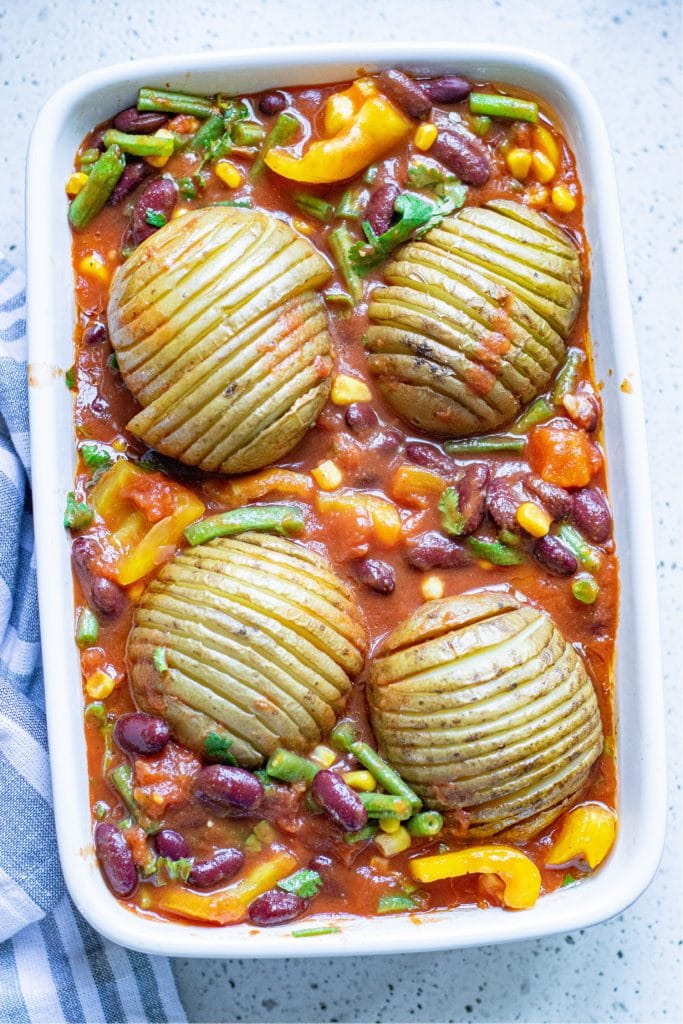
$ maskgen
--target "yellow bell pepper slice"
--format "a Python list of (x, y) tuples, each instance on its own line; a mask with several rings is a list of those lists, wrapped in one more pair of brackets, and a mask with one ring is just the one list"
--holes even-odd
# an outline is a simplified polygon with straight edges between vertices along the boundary
[(608, 854), (614, 842), (616, 831), (616, 819), (612, 811), (599, 804), (585, 804), (577, 807), (568, 813), (552, 846), (545, 863), (549, 867), (557, 867), (564, 866), (579, 858), (585, 861), (591, 869), (597, 867)]
[[(413, 129), (413, 123), (397, 109), (387, 98), (378, 93), (367, 97), (355, 115), (345, 122), (345, 126), (331, 137), (313, 142), (300, 157), (282, 148), (272, 148), (265, 156), (265, 163), (274, 172), (290, 180), (312, 184), (324, 184), (342, 181), (353, 176), (371, 164), (403, 140)], [(330, 118), (329, 123), (333, 126), (336, 122)]]
[(359, 109), (366, 98), (377, 93), (377, 87), (371, 78), (356, 79), (348, 89), (332, 94), (326, 101), (323, 116), (323, 127), (324, 135), (328, 138), (337, 134), (345, 128)]
[(313, 482), (310, 475), (284, 468), (270, 468), (240, 478), (216, 484), (207, 482), (204, 486), (205, 491), (218, 500), (232, 508), (242, 507), (260, 499), (269, 494), (277, 493), (295, 497), (305, 501), (311, 499), (314, 491)]
[(525, 855), (515, 848), (496, 844), (486, 846), (466, 848), (455, 852), (416, 858), (410, 861), (409, 867), (413, 877), (417, 882), (426, 883), (476, 873), (497, 875), (504, 884), (503, 903), (511, 909), (527, 909), (534, 905), (540, 893), (541, 885), (541, 874), (535, 864)]
[(395, 472), (391, 482), (391, 496), (399, 503), (419, 508), (426, 508), (429, 503), (429, 495), (442, 494), (447, 485), (446, 481), (436, 473), (414, 465), (402, 465)]
[(266, 861), (259, 863), (240, 880), (224, 889), (205, 894), (189, 890), (178, 884), (170, 884), (160, 888), (154, 893), (153, 900), (156, 907), (181, 917), (222, 925), (236, 923), (245, 917), (250, 903), (294, 871), (297, 865), (297, 859), (287, 851), (277, 851)]
[(372, 494), (350, 491), (340, 490), (333, 492), (318, 492), (315, 499), (317, 510), (323, 515), (333, 513), (350, 516), (357, 515), (360, 527), (369, 519), (372, 525), (372, 529), (378, 541), (388, 548), (394, 546), (401, 537), (402, 524), (398, 509), (391, 502)]

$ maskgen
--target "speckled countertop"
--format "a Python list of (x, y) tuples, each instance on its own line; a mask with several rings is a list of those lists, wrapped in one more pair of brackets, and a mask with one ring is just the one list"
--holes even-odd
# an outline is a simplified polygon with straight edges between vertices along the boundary
[(174, 970), (191, 1021), (596, 1021), (681, 1021), (681, 723), (680, 719), (682, 603), (681, 494), (681, 150), (680, 146), (681, 12), (680, 3), (597, 0), (545, 4), (532, 0), (346, 0), (342, 3), (275, 0), (205, 0), (199, 5), (180, 0), (115, 0), (103, 6), (98, 0), (7, 0), (0, 8), (0, 74), (3, 112), (2, 183), (0, 190), (0, 245), (20, 266), (24, 259), (23, 177), (27, 137), (39, 107), (58, 86), (88, 69), (133, 57), (213, 48), (320, 42), (448, 39), (511, 43), (542, 49), (575, 68), (600, 100), (615, 153), (637, 336), (639, 342), (653, 489), (665, 682), (668, 696), (670, 828), (665, 856), (655, 881), (637, 903), (616, 920), (590, 930), (522, 944), (416, 956), (262, 962), (177, 960)]

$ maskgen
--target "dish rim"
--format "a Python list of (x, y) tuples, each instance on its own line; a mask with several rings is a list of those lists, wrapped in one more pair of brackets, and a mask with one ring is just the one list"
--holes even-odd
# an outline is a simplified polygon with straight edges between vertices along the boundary
[[(530, 939), (595, 924), (619, 914), (645, 890), (656, 870), (663, 849), (666, 806), (663, 704), (645, 429), (614, 170), (607, 132), (594, 99), (575, 73), (546, 55), (522, 48), (481, 44), (388, 44), (350, 44), (219, 51), (152, 57), (89, 72), (61, 87), (42, 108), (32, 132), (27, 167), (27, 298), (29, 349), (29, 399), (38, 587), (50, 754), (58, 844), (66, 885), (75, 904), (92, 926), (116, 943), (150, 953), (183, 956), (244, 957), (321, 956), (425, 951)], [(292, 938), (288, 924), (253, 935), (249, 925), (214, 927), (148, 919), (127, 910), (109, 892), (93, 860), (87, 774), (83, 770), (84, 741), (81, 702), (63, 699), (64, 681), (77, 658), (72, 638), (73, 599), (70, 587), (55, 613), (55, 579), (65, 586), (64, 568), (67, 539), (58, 514), (73, 478), (65, 479), (65, 447), (73, 470), (73, 434), (64, 443), (58, 428), (67, 404), (71, 421), (71, 400), (59, 373), (60, 321), (54, 314), (59, 280), (73, 300), (72, 267), (49, 243), (63, 228), (65, 208), (61, 179), (45, 187), (46, 165), (58, 179), (58, 161), (53, 161), (59, 133), (75, 116), (76, 107), (101, 90), (132, 92), (140, 83), (180, 85), (190, 77), (290, 71), (290, 81), (338, 81), (360, 67), (424, 67), (446, 65), (470, 76), (511, 81), (521, 70), (543, 80), (563, 98), (582, 139), (580, 152), (595, 174), (585, 201), (597, 223), (592, 241), (592, 280), (597, 262), (610, 270), (604, 286), (608, 320), (604, 328), (617, 379), (630, 379), (631, 392), (616, 396), (615, 429), (620, 442), (627, 501), (615, 524), (639, 541), (627, 550), (620, 543), (622, 610), (626, 600), (625, 577), (630, 576), (628, 596), (636, 611), (628, 678), (638, 677), (630, 697), (617, 687), (617, 709), (639, 742), (641, 757), (638, 793), (619, 794), (620, 826), (614, 851), (598, 872), (575, 887), (544, 896), (532, 909), (516, 915), (499, 909), (459, 908), (416, 915), (420, 928), (408, 917), (341, 918), (342, 931), (305, 944)], [(627, 770), (617, 730), (619, 784)], [(327, 924), (327, 915), (301, 925)], [(625, 855), (627, 840), (638, 854)], [(261, 88), (286, 85), (275, 79)], [(570, 141), (578, 159), (577, 137)]]

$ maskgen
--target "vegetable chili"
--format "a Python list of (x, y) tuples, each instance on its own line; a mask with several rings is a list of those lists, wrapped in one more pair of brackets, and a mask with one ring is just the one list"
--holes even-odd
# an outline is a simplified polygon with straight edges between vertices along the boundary
[(453, 74), (424, 80), (393, 70), (342, 84), (209, 97), (141, 87), (136, 103), (85, 136), (67, 184), (78, 312), (72, 371), (78, 463), (63, 519), (72, 536), (76, 603), (74, 630), (83, 676), (95, 852), (111, 891), (137, 913), (217, 925), (249, 921), (260, 928), (324, 913), (327, 923), (292, 930), (301, 939), (337, 931), (329, 916), (403, 914), (475, 904), (522, 909), (597, 867), (614, 842), (616, 795), (612, 668), (619, 585), (587, 319), (589, 268), (576, 163), (555, 115), (539, 97)]

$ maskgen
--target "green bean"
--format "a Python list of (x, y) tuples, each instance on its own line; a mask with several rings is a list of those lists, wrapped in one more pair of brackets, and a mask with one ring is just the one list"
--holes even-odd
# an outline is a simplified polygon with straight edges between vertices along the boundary
[(567, 353), (566, 359), (556, 379), (552, 395), (552, 400), (555, 405), (561, 405), (564, 397), (572, 391), (576, 384), (578, 377), (580, 368), (585, 358), (584, 354), (580, 349), (574, 348), (570, 348)]
[(292, 197), (297, 207), (305, 213), (324, 223), (330, 222), (335, 212), (335, 207), (330, 203), (317, 196), (302, 191), (298, 191), (293, 193)]
[(265, 166), (265, 156), (271, 148), (284, 145), (292, 139), (300, 127), (299, 121), (291, 114), (284, 112), (279, 114), (271, 130), (264, 141), (259, 155), (252, 167), (250, 178), (253, 180), (261, 174)]
[(507, 435), (492, 435), (470, 438), (458, 441), (445, 441), (444, 450), (449, 454), (484, 454), (493, 452), (504, 451), (518, 452), (523, 450), (527, 440), (522, 437), (511, 437)]
[(367, 204), (368, 193), (365, 189), (351, 188), (345, 191), (340, 199), (336, 209), (336, 216), (343, 219), (354, 220), (358, 220), (362, 215)]
[(410, 801), (400, 796), (381, 793), (365, 793), (361, 792), (356, 794), (364, 806), (369, 817), (378, 818), (393, 818), (402, 821), (409, 819), (413, 811)]
[(557, 530), (557, 537), (575, 556), (582, 567), (591, 570), (599, 569), (601, 562), (600, 552), (586, 541), (578, 530), (568, 524), (564, 523)]
[(148, 88), (140, 88), (138, 95), (137, 106), (139, 111), (154, 111), (169, 113), (187, 114), (202, 119), (208, 118), (213, 113), (213, 107), (211, 101), (205, 97), (178, 92)]
[(223, 135), (225, 130), (223, 119), (220, 115), (211, 114), (197, 131), (192, 140), (190, 148), (196, 152), (209, 149), (211, 145)]
[(484, 115), (482, 116), (474, 116), (471, 121), (471, 125), (472, 129), (478, 136), (483, 137), (488, 133), (491, 125), (491, 118)]
[(593, 576), (587, 573), (581, 573), (574, 578), (571, 585), (572, 594), (576, 600), (583, 604), (590, 605), (594, 604), (599, 594), (600, 589), (599, 585)]
[(118, 146), (113, 146), (106, 150), (94, 165), (86, 183), (70, 204), (68, 215), (69, 221), (73, 227), (78, 229), (86, 227), (102, 208), (113, 191), (125, 167), (125, 157)]
[(346, 224), (342, 224), (328, 235), (328, 244), (336, 264), (355, 303), (362, 301), (364, 293), (363, 282), (360, 276), (354, 268), (351, 260), (350, 249), (355, 244), (352, 236)]
[(377, 914), (385, 914), (411, 910), (416, 909), (416, 903), (409, 895), (384, 895), (379, 898), (377, 909)]
[(338, 933), (342, 930), (336, 926), (320, 926), (296, 930), (291, 932), (291, 936), (295, 938), (312, 937), (321, 935)]
[(117, 145), (122, 152), (141, 157), (150, 156), (168, 158), (174, 153), (174, 138), (152, 135), (141, 135), (129, 134), (110, 128), (104, 135), (103, 140), (106, 147)]
[(98, 620), (92, 611), (89, 608), (85, 607), (81, 609), (78, 619), (76, 631), (76, 642), (78, 646), (83, 648), (91, 646), (97, 642), (99, 629)]
[(278, 748), (271, 755), (266, 765), (266, 772), (270, 776), (289, 783), (305, 782), (309, 786), (321, 768), (308, 759), (282, 748)]
[(330, 734), (330, 742), (339, 750), (353, 754), (356, 758), (373, 776), (376, 780), (388, 793), (400, 798), (408, 803), (414, 811), (419, 810), (423, 804), (416, 794), (393, 768), (368, 744), (355, 738), (355, 728), (351, 720), (345, 719), (337, 724)]
[(255, 147), (260, 145), (263, 141), (265, 134), (263, 126), (256, 122), (252, 122), (241, 120), (237, 120), (233, 126), (231, 132), (232, 140), (236, 146), (245, 147)]
[(346, 753), (350, 752), (351, 745), (355, 742), (355, 728), (352, 722), (348, 719), (341, 719), (334, 727), (329, 736), (330, 742), (339, 750)]
[(476, 557), (486, 560), (495, 565), (502, 566), (508, 566), (522, 563), (524, 559), (523, 554), (506, 545), (499, 540), (492, 541), (474, 537), (467, 537), (466, 542), (468, 547)]
[(299, 533), (304, 529), (304, 518), (301, 509), (293, 505), (261, 505), (239, 508), (216, 515), (192, 524), (185, 529), (184, 534), (186, 539), (191, 546), (202, 544), (218, 537), (235, 535), (251, 530), (276, 533), (283, 536)]
[(339, 291), (329, 291), (322, 293), (325, 300), (331, 307), (343, 310), (352, 309), (354, 305), (353, 298), (348, 293)]
[(510, 96), (472, 92), (469, 96), (469, 109), (472, 114), (483, 115), (493, 118), (502, 118), (520, 120), (536, 123), (538, 119), (538, 106), (536, 102)]
[(101, 153), (99, 149), (95, 148), (89, 148), (85, 150), (78, 156), (77, 161), (82, 170), (89, 168), (99, 160)]
[(140, 814), (140, 809), (133, 795), (133, 773), (132, 766), (127, 762), (123, 762), (116, 767), (112, 772), (110, 777), (113, 784), (133, 818), (137, 820)]
[(524, 434), (533, 426), (544, 422), (553, 416), (555, 411), (550, 402), (544, 397), (540, 397), (533, 402), (519, 419), (510, 427), (510, 432), (514, 434)]
[(440, 833), (444, 825), (443, 817), (438, 811), (424, 811), (415, 815), (408, 820), (406, 827), (411, 834), (417, 836), (434, 836)]
[(366, 840), (372, 838), (376, 835), (378, 830), (376, 826), (372, 824), (368, 824), (357, 832), (345, 833), (342, 840), (347, 844), (352, 845)]

